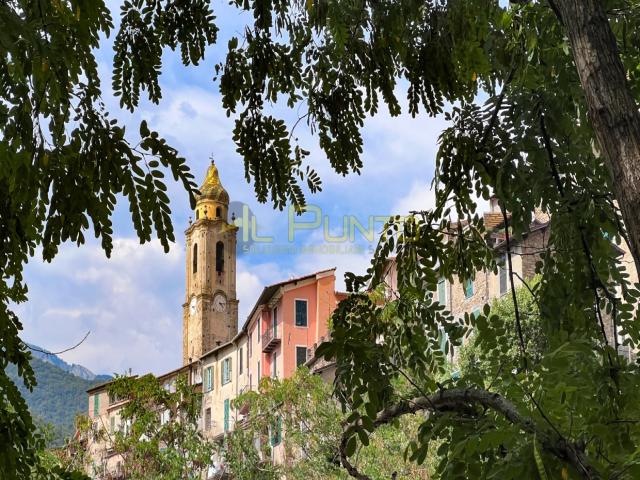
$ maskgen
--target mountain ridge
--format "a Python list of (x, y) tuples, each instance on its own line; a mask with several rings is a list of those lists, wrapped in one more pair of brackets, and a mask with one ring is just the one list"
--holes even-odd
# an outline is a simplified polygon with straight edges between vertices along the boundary
[(63, 360), (56, 354), (33, 344), (25, 343), (30, 350), (33, 357), (49, 363), (73, 375), (86, 380), (95, 380), (104, 381), (113, 378), (111, 375), (103, 374), (96, 374), (87, 368), (79, 364), (74, 363), (70, 364)]

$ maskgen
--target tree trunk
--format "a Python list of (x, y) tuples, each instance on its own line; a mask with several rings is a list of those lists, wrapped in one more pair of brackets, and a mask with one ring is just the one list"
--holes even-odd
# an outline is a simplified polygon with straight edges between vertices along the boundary
[(591, 122), (612, 177), (614, 194), (619, 204), (628, 233), (630, 247), (637, 271), (640, 272), (640, 113), (627, 83), (625, 71), (618, 51), (615, 37), (601, 4), (603, 0), (548, 0), (565, 27), (572, 49), (577, 70), (586, 98)]

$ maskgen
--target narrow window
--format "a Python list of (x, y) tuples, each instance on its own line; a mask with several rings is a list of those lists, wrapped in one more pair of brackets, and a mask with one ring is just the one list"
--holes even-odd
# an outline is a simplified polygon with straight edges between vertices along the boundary
[(261, 378), (261, 376), (260, 361), (258, 361), (257, 364), (257, 376), (258, 386)]
[(446, 281), (444, 277), (441, 277), (438, 281), (438, 300), (441, 305), (446, 306)]
[(195, 274), (197, 272), (198, 264), (198, 247), (197, 243), (193, 245), (192, 262), (192, 272)]
[(225, 432), (229, 431), (230, 404), (229, 399), (225, 399), (224, 402), (224, 430)]
[(221, 273), (223, 272), (224, 268), (224, 245), (222, 241), (218, 241), (216, 244), (216, 272)]
[(216, 217), (219, 218), (221, 217), (221, 209), (220, 207), (216, 207)]
[(238, 358), (239, 360), (238, 371), (238, 375), (242, 375), (243, 369), (243, 351), (242, 346), (239, 350), (239, 354)]
[(472, 297), (474, 292), (473, 285), (473, 280), (471, 279), (466, 279), (464, 282), (464, 287), (465, 297), (468, 298)]
[(277, 378), (277, 353), (274, 351), (272, 354), (271, 362), (272, 366), (271, 377), (273, 378)]
[(211, 408), (207, 408), (205, 411), (205, 430), (210, 430), (211, 426)]
[(500, 296), (507, 292), (507, 275), (508, 267), (506, 263), (506, 255), (502, 255), (500, 260), (499, 267), (499, 282)]
[(231, 358), (227, 358), (223, 360), (222, 369), (222, 385), (224, 385), (230, 382), (231, 380), (232, 368)]
[(305, 327), (308, 325), (307, 312), (307, 300), (295, 300), (295, 326)]
[(447, 347), (448, 335), (445, 331), (444, 329), (440, 328), (438, 334), (438, 340), (440, 349), (443, 353), (447, 354)]
[(307, 360), (307, 347), (305, 346), (297, 346), (296, 349), (296, 366), (298, 367), (305, 364)]
[(99, 414), (99, 394), (95, 394), (94, 397), (94, 416), (98, 416)]
[(199, 218), (199, 211), (200, 210), (196, 209), (195, 214), (195, 219), (198, 220)]
[(252, 353), (252, 334), (249, 334), (248, 340), (247, 351), (247, 364), (250, 357), (251, 359)]
[(278, 311), (277, 307), (274, 307), (272, 314), (272, 324), (273, 334), (274, 338), (277, 338), (278, 330), (277, 324), (278, 318)]
[(213, 386), (213, 371), (212, 367), (208, 367), (205, 371), (205, 391), (207, 392), (212, 390)]

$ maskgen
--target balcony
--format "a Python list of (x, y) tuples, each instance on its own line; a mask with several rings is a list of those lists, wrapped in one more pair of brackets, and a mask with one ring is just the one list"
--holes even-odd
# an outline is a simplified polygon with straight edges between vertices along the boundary
[(279, 345), (281, 341), (280, 334), (281, 329), (277, 324), (275, 329), (272, 327), (268, 328), (266, 332), (262, 335), (262, 349), (263, 353), (267, 353), (271, 352)]

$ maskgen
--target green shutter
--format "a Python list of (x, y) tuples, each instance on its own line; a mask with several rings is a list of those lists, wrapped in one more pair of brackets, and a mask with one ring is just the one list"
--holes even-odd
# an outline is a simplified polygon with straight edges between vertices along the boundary
[(99, 414), (99, 394), (95, 394), (94, 397), (94, 416), (98, 416)]
[(229, 417), (230, 413), (229, 409), (230, 407), (229, 399), (225, 399), (224, 402), (224, 430), (226, 433), (229, 429)]
[(278, 446), (281, 442), (282, 436), (282, 421), (281, 417), (278, 417), (271, 427), (271, 437), (270, 442), (272, 447)]

